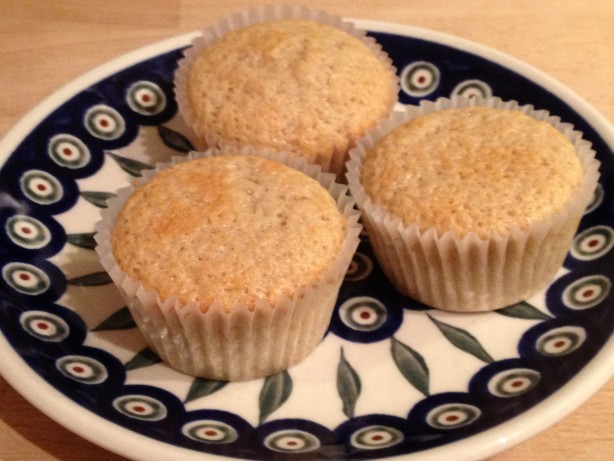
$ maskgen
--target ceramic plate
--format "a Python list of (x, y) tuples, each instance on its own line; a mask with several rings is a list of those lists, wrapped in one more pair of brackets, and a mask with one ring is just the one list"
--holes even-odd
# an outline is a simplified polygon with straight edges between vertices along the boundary
[(451, 95), (495, 95), (549, 110), (582, 131), (593, 144), (603, 165), (601, 182), (562, 268), (550, 287), (524, 302), (495, 312), (464, 316), (432, 310), (397, 294), (382, 275), (365, 235), (346, 277), (328, 333), (317, 350), (300, 365), (270, 378), (241, 383), (227, 383), (193, 378), (169, 369), (146, 347), (113, 285), (98, 263), (91, 233), (107, 198), (156, 162), (186, 153), (190, 147), (172, 95), (172, 77), (178, 57), (193, 35), (181, 36), (126, 55), (87, 74), (44, 101), (8, 134), (1, 144), (0, 199), (0, 371), (13, 386), (41, 410), (76, 433), (126, 457), (140, 460), (201, 459), (203, 453), (242, 459), (376, 459), (386, 457), (427, 460), (483, 458), (537, 433), (575, 408), (609, 378), (614, 370), (613, 305), (614, 252), (612, 127), (587, 104), (557, 82), (514, 59), (472, 43), (428, 31), (397, 25), (359, 21), (359, 25), (369, 30), (392, 57), (401, 77), (400, 105)]

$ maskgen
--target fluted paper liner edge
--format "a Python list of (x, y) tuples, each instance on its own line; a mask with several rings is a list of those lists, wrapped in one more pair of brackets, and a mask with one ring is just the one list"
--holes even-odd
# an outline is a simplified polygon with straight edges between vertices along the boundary
[[(367, 36), (366, 31), (357, 27), (351, 22), (322, 10), (312, 9), (305, 6), (275, 5), (268, 5), (242, 10), (228, 16), (220, 18), (214, 25), (206, 28), (193, 40), (190, 47), (184, 51), (183, 58), (179, 60), (178, 65), (174, 78), (174, 91), (179, 110), (188, 128), (188, 136), (196, 148), (201, 151), (211, 147), (223, 147), (233, 145), (227, 140), (214, 137), (210, 134), (199, 133), (197, 126), (196, 117), (189, 104), (186, 92), (188, 71), (191, 65), (201, 51), (229, 32), (269, 20), (288, 19), (306, 19), (337, 28), (362, 41), (388, 71), (392, 97), (388, 112), (383, 118), (390, 115), (396, 103), (399, 89), (399, 80), (394, 66), (391, 59), (373, 37)], [(346, 152), (330, 151), (329, 155), (324, 155), (331, 147), (323, 146), (319, 162), (325, 172), (331, 172), (337, 174), (337, 180), (343, 179), (346, 157)], [(348, 150), (354, 146), (350, 144)]]
[[(562, 265), (585, 208), (592, 198), (599, 176), (599, 163), (591, 146), (573, 126), (544, 110), (537, 110), (531, 105), (521, 105), (515, 101), (504, 101), (499, 98), (473, 98), (455, 97), (422, 102), (419, 106), (408, 106), (365, 135), (350, 152), (346, 175), (351, 192), (361, 210), (363, 223), (372, 243), (375, 254), (386, 276), (401, 293), (430, 306), (445, 310), (464, 312), (488, 311), (508, 306), (526, 299), (547, 285)], [(451, 231), (439, 236), (434, 228), (420, 231), (416, 224), (407, 226), (397, 217), (390, 215), (380, 206), (373, 203), (360, 183), (360, 170), (363, 158), (376, 142), (395, 128), (420, 115), (440, 110), (477, 105), (509, 110), (519, 110), (532, 117), (549, 123), (569, 139), (581, 161), (584, 172), (582, 184), (563, 210), (546, 219), (532, 223), (526, 231), (516, 227), (504, 236), (494, 234), (488, 239), (482, 239), (473, 232), (459, 239)]]
[(107, 202), (108, 207), (101, 211), (102, 218), (96, 225), (96, 249), (102, 265), (118, 288), (146, 342), (167, 364), (189, 375), (225, 381), (239, 381), (259, 378), (280, 372), (300, 362), (316, 348), (326, 332), (344, 276), (357, 248), (362, 227), (359, 221), (360, 213), (355, 207), (355, 202), (348, 194), (347, 186), (336, 183), (334, 174), (322, 172), (321, 166), (311, 164), (290, 154), (245, 147), (241, 149), (210, 149), (205, 152), (192, 152), (186, 157), (174, 157), (171, 162), (156, 165), (156, 169), (144, 173), (141, 183), (148, 180), (160, 170), (181, 162), (206, 156), (223, 155), (257, 155), (279, 161), (319, 181), (333, 196), (339, 209), (347, 219), (344, 242), (336, 258), (319, 279), (297, 289), (293, 297), (280, 296), (273, 305), (263, 299), (256, 300), (253, 311), (244, 304), (237, 304), (227, 312), (217, 301), (203, 309), (195, 303), (181, 304), (176, 298), (162, 299), (156, 290), (147, 290), (120, 269), (112, 253), (111, 234), (114, 223), (125, 202), (135, 188), (131, 186), (118, 190), (117, 196)]

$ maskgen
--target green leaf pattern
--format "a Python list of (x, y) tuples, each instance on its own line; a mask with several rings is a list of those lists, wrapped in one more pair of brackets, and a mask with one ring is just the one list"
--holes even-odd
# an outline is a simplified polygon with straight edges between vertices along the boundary
[(426, 316), (435, 324), (448, 341), (458, 348), (466, 352), (487, 363), (491, 363), (495, 360), (486, 351), (475, 337), (467, 331), (440, 321), (429, 315)]
[(229, 383), (226, 381), (221, 381), (202, 378), (197, 377), (193, 381), (186, 398), (184, 403), (187, 403), (197, 399), (203, 397), (210, 395), (216, 392), (225, 387)]
[(71, 244), (78, 247), (91, 250), (95, 249), (96, 245), (94, 238), (95, 232), (90, 233), (68, 234), (67, 237), (67, 243)]
[(394, 362), (401, 373), (409, 383), (425, 396), (429, 397), (429, 369), (423, 357), (416, 351), (409, 346), (392, 337), (391, 340), (391, 352)]
[(514, 305), (494, 311), (501, 315), (513, 318), (528, 320), (548, 320), (552, 318), (552, 317), (544, 313), (539, 310), (534, 306), (524, 301)]
[(95, 206), (99, 208), (107, 208), (107, 203), (106, 205), (107, 200), (111, 198), (116, 197), (115, 193), (95, 191), (81, 191), (80, 196)]
[(128, 371), (153, 365), (161, 362), (161, 360), (154, 351), (147, 347), (143, 349), (135, 356), (129, 361), (125, 365), (126, 372)]
[(119, 310), (115, 312), (105, 320), (96, 327), (91, 330), (93, 331), (97, 331), (120, 330), (131, 329), (136, 327), (134, 320), (130, 313), (128, 307), (124, 307)]
[(142, 171), (146, 169), (154, 169), (154, 166), (137, 160), (124, 157), (118, 155), (114, 153), (108, 151), (105, 153), (116, 161), (122, 170), (134, 177), (138, 177), (142, 176)]
[(168, 147), (179, 152), (186, 153), (195, 150), (193, 146), (187, 137), (176, 131), (164, 126), (160, 125), (158, 128), (158, 133), (164, 144)]
[(76, 286), (83, 286), (83, 287), (104, 285), (112, 283), (112, 280), (106, 271), (97, 272), (76, 277), (71, 279), (67, 281), (68, 284)]
[(259, 418), (259, 423), (262, 424), (269, 416), (286, 402), (292, 391), (293, 383), (291, 377), (287, 371), (284, 371), (277, 374), (265, 378), (264, 383), (259, 396), (259, 409), (260, 413)]
[(343, 403), (343, 413), (349, 418), (354, 417), (355, 411), (355, 406), (361, 392), (361, 381), (357, 373), (346, 359), (344, 353), (343, 348), (341, 348), (341, 355), (337, 371), (337, 389)]

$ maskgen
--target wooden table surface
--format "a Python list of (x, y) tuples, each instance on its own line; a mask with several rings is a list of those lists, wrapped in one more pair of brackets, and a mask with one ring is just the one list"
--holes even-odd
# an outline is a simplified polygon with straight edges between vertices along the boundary
[[(90, 69), (124, 53), (159, 40), (210, 25), (216, 18), (258, 2), (216, 2), (209, 0), (143, 0), (94, 2), (87, 0), (0, 0), (0, 136), (46, 96)], [(310, 5), (342, 16), (396, 22), (432, 29), (475, 41), (507, 53), (540, 69), (570, 88), (596, 108), (610, 123), (614, 123), (614, 52), (614, 2), (610, 0), (537, 1), (533, 0), (504, 1), (480, 0), (450, 2), (446, 0), (385, 1), (381, 0), (337, 0), (334, 5), (321, 1), (310, 1)], [(491, 458), (497, 461), (537, 460), (594, 461), (614, 459), (614, 378), (590, 399), (562, 421), (531, 439)], [(0, 378), (0, 460), (52, 461), (59, 460), (118, 461), (124, 459), (76, 436), (38, 411)]]

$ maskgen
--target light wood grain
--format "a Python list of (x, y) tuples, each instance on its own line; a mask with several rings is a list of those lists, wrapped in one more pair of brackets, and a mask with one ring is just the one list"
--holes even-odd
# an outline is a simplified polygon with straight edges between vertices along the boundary
[[(122, 54), (163, 39), (208, 25), (219, 17), (258, 2), (251, 1), (173, 0), (144, 0), (92, 2), (88, 0), (61, 1), (1, 0), (0, 8), (0, 136), (4, 135), (16, 122), (44, 98), (83, 73)], [(614, 119), (614, 93), (611, 88), (614, 77), (614, 2), (607, 0), (590, 1), (572, 0), (551, 2), (522, 0), (514, 1), (474, 0), (452, 2), (445, 0), (381, 1), (365, 0), (340, 0), (332, 4), (321, 1), (309, 2), (310, 6), (324, 9), (343, 16), (397, 22), (440, 31), (478, 42), (509, 54), (538, 68), (570, 88), (591, 104), (612, 123)], [(38, 411), (0, 378), (0, 460), (52, 461), (59, 460), (118, 461), (122, 458), (94, 445), (71, 433)], [(614, 459), (614, 436), (610, 426), (614, 423), (614, 380), (610, 380), (596, 395), (559, 423), (535, 437), (492, 458), (496, 461), (540, 460), (579, 461), (602, 461)]]

